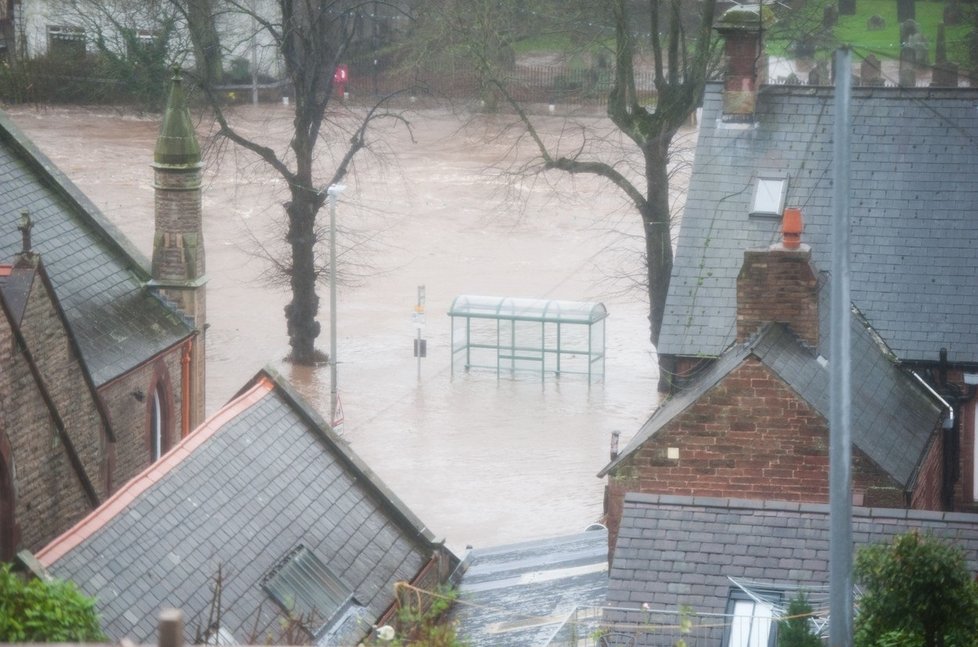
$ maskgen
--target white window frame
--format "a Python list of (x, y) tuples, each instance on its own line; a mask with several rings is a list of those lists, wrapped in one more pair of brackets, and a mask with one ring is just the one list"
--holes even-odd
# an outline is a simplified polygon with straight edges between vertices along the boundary
[(780, 218), (783, 212), (786, 199), (788, 180), (786, 176), (761, 175), (756, 177), (751, 203), (750, 216), (771, 216)]

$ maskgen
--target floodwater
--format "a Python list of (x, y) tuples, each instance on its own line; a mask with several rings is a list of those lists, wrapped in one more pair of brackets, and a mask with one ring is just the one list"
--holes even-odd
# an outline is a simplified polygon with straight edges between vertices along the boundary
[[(610, 184), (589, 176), (521, 175), (533, 150), (509, 117), (465, 116), (429, 105), (406, 114), (413, 132), (391, 119), (384, 123), (348, 178), (337, 208), (344, 284), (338, 289), (338, 388), (344, 421), (340, 432), (377, 475), (451, 548), (458, 550), (577, 532), (601, 515), (603, 484), (595, 475), (608, 460), (611, 431), (620, 430), (624, 444), (657, 405), (657, 368), (647, 329), (647, 304), (641, 290), (627, 289), (630, 274), (641, 273), (641, 230), (637, 216)], [(208, 412), (216, 411), (261, 367), (269, 364), (288, 378), (327, 419), (329, 415), (329, 367), (303, 369), (281, 361), (288, 351), (283, 312), (289, 292), (263, 279), (270, 265), (256, 250), (278, 259), (284, 182), (242, 149), (212, 145), (210, 125), (202, 121), (198, 130), (208, 152), (204, 199), (208, 284)], [(604, 302), (608, 310), (606, 378), (589, 386), (585, 377), (530, 374), (498, 378), (492, 370), (451, 371), (449, 306), (461, 294)], [(158, 128), (158, 117), (125, 115), (106, 109), (19, 107), (9, 113), (39, 146), (148, 257), (152, 241), (152, 151)], [(285, 106), (265, 105), (238, 109), (233, 123), (281, 152), (287, 145), (291, 114)], [(543, 136), (572, 152), (581, 145), (578, 126), (612, 132), (601, 115), (548, 115), (544, 109), (537, 117)], [(425, 286), (427, 356), (419, 367), (413, 355), (413, 317), (419, 284)], [(329, 350), (329, 289), (320, 289), (321, 350)], [(605, 155), (621, 149), (614, 140), (587, 145)], [(324, 169), (340, 148), (324, 153)], [(687, 149), (696, 133), (682, 133)], [(350, 126), (337, 114), (338, 128)]]

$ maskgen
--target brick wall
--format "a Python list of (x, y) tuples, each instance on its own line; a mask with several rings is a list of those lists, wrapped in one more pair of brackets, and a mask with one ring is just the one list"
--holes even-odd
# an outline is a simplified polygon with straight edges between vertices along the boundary
[(169, 394), (168, 410), (165, 415), (167, 443), (167, 449), (179, 441), (180, 435), (182, 397), (181, 364), (182, 346), (175, 346), (155, 359), (100, 387), (99, 392), (109, 413), (116, 439), (116, 450), (113, 489), (116, 489), (148, 466), (151, 461), (150, 430), (150, 408), (152, 404), (151, 395), (156, 384), (160, 383)]
[(8, 456), (7, 473), (12, 475), (15, 492), (14, 516), (19, 527), (19, 546), (31, 550), (37, 550), (76, 522), (91, 510), (91, 504), (60, 440), (52, 417), (26, 360), (13, 340), (8, 320), (0, 313), (0, 422)]
[(76, 347), (71, 341), (67, 331), (67, 324), (61, 316), (52, 297), (53, 292), (41, 269), (35, 271), (35, 277), (20, 324), (20, 331), (26, 342), (68, 435), (91, 484), (102, 499), (108, 493), (109, 461), (109, 439), (98, 409), (95, 392), (84, 370)]
[[(609, 476), (606, 499), (609, 545), (613, 549), (620, 520), (624, 493), (630, 491), (667, 494), (815, 502), (828, 502), (828, 425), (826, 420), (756, 359), (750, 358), (684, 412), (665, 425), (656, 435), (619, 465)], [(899, 486), (860, 452), (853, 448), (853, 481), (855, 491), (863, 496), (865, 505), (905, 506), (904, 495)], [(668, 448), (678, 449), (679, 459), (668, 459)]]
[[(978, 407), (978, 401), (972, 400), (963, 404), (959, 412), (960, 417), (960, 448), (959, 471), (960, 477), (955, 485), (954, 498), (955, 509), (958, 510), (978, 513), (978, 504), (975, 500), (975, 483), (976, 407)], [(967, 392), (970, 387), (962, 384), (962, 391)], [(963, 381), (962, 376), (952, 376), (957, 380)]]
[(817, 278), (810, 264), (810, 249), (804, 246), (800, 249), (792, 250), (777, 247), (766, 250), (749, 250), (744, 252), (744, 262), (737, 279), (737, 341), (745, 341), (764, 324), (771, 322), (786, 323), (799, 339), (813, 347), (817, 345), (819, 340)]
[(155, 206), (156, 222), (152, 274), (156, 280), (182, 280), (203, 276), (205, 272), (201, 214), (200, 167), (184, 170), (156, 167), (155, 172)]
[(917, 475), (915, 489), (912, 496), (911, 507), (915, 509), (930, 510), (940, 510), (944, 508), (942, 497), (944, 450), (943, 436), (938, 432), (928, 449)]

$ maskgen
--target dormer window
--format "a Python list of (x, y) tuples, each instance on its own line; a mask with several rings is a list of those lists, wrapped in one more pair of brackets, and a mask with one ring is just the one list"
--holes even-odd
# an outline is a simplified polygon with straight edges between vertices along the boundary
[(756, 180), (750, 213), (751, 216), (764, 216), (780, 218), (783, 212), (787, 190), (787, 177), (759, 176)]

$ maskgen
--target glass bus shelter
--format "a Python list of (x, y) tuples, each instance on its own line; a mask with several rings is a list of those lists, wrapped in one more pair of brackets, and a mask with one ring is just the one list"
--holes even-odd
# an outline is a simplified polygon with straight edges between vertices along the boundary
[(538, 371), (542, 380), (549, 371), (555, 374), (586, 374), (590, 383), (593, 378), (603, 378), (605, 367), (605, 320), (608, 314), (604, 304), (597, 303), (501, 297), (462, 295), (454, 299), (449, 312), (451, 319), (452, 375), (458, 363), (467, 371), (472, 368), (495, 368), (498, 378), (503, 372)]

